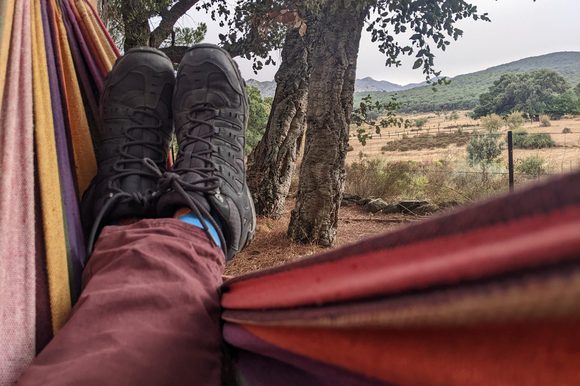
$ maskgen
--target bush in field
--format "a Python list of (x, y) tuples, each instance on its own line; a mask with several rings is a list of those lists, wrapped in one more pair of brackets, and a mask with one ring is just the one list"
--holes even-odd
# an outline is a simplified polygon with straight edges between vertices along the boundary
[(487, 178), (487, 171), (491, 164), (495, 163), (501, 155), (502, 151), (502, 142), (500, 141), (500, 137), (497, 132), (489, 132), (485, 134), (480, 134), (476, 133), (472, 138), (467, 148), (468, 155), (467, 159), (470, 166), (479, 166), (485, 178)]
[(514, 148), (523, 148), (525, 142), (528, 136), (528, 132), (522, 129), (518, 129), (520, 130), (515, 130), (513, 133), (513, 144)]
[(513, 142), (514, 148), (519, 149), (536, 149), (551, 148), (556, 146), (555, 142), (549, 134), (545, 133), (534, 133), (530, 134), (524, 130), (519, 130), (514, 132), (513, 138)]
[(422, 117), (424, 118), (419, 118), (415, 120), (414, 121), (414, 125), (417, 129), (421, 130), (427, 124), (428, 120), (428, 118)]
[(454, 121), (460, 120), (459, 119), (460, 117), (458, 113), (454, 111), (449, 115), (449, 120)]
[(525, 148), (530, 149), (536, 149), (551, 148), (557, 146), (550, 134), (546, 133), (534, 133), (530, 134), (525, 142)]
[(572, 133), (572, 130), (569, 128), (564, 128), (562, 131), (563, 134), (568, 134)]
[[(395, 162), (389, 163), (374, 159), (368, 160), (366, 159), (347, 165), (347, 173), (345, 191), (366, 198), (377, 197), (391, 202), (400, 199), (412, 199), (425, 200), (444, 207), (458, 203), (480, 199), (506, 190), (507, 185), (502, 175), (490, 175), (483, 179), (481, 174), (471, 172), (465, 173), (456, 170), (451, 162), (445, 160), (418, 162)], [(465, 169), (464, 165), (461, 170)]]
[(363, 159), (346, 166), (347, 177), (345, 187), (345, 191), (363, 197), (369, 197), (382, 198), (386, 200), (392, 199), (406, 195), (410, 186), (412, 186), (415, 167), (413, 162), (398, 162), (386, 163), (379, 159)]
[(516, 130), (520, 128), (524, 125), (525, 120), (523, 114), (520, 112), (516, 111), (509, 114), (506, 118), (507, 125), (510, 130)]
[(499, 115), (495, 114), (491, 114), (491, 115), (486, 116), (481, 119), (481, 124), (482, 128), (489, 132), (495, 132), (502, 128), (503, 127), (505, 123), (504, 121)]
[(550, 127), (551, 125), (550, 116), (546, 115), (541, 115), (540, 118), (540, 126), (543, 127)]
[(546, 166), (546, 161), (542, 157), (536, 156), (531, 156), (521, 160), (520, 160), (516, 166), (516, 172), (527, 175), (532, 177), (537, 178), (546, 174), (547, 173)]

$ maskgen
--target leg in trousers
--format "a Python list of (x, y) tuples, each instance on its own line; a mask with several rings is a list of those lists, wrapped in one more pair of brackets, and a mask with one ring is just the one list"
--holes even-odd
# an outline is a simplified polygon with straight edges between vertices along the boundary
[(178, 220), (170, 219), (141, 220), (133, 225), (108, 227), (103, 231), (84, 274), (84, 291), (68, 322), (62, 330), (39, 356), (20, 380), (23, 385), (219, 385), (221, 368), (221, 332), (219, 320), (219, 287), (224, 264), (223, 252), (212, 244), (202, 230)]

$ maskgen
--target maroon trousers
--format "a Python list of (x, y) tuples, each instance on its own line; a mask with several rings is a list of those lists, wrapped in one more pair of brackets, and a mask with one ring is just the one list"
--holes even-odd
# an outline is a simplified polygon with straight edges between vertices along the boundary
[(83, 276), (83, 292), (66, 325), (38, 357), (18, 382), (25, 385), (219, 385), (221, 370), (221, 337), (219, 296), (218, 291), (224, 266), (223, 253), (211, 243), (203, 231), (181, 221), (172, 219), (144, 220), (129, 226), (112, 226), (104, 229)]

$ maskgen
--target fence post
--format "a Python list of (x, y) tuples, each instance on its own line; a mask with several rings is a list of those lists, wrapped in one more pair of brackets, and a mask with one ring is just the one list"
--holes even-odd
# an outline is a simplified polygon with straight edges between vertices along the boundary
[(513, 133), (512, 131), (508, 131), (508, 159), (509, 181), (509, 186), (510, 192), (513, 192), (514, 190), (515, 185), (514, 180), (514, 168), (513, 147)]

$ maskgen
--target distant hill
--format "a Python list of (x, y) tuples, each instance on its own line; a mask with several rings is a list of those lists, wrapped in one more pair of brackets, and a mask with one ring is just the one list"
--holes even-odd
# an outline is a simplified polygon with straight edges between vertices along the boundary
[(276, 89), (276, 82), (274, 81), (259, 81), (254, 79), (250, 79), (245, 81), (248, 86), (252, 86), (258, 89), (263, 97), (274, 97)]
[[(411, 84), (402, 86), (391, 82), (376, 80), (370, 77), (367, 77), (363, 79), (357, 79), (355, 85), (355, 93), (384, 92), (402, 91), (425, 85), (425, 83)], [(256, 87), (261, 93), (263, 97), (272, 97), (275, 95), (276, 85), (275, 81), (260, 81), (253, 79), (245, 81), (250, 86)]]
[(401, 91), (404, 89), (403, 86), (386, 81), (379, 81), (374, 79), (370, 77), (367, 77), (363, 79), (357, 79), (355, 83), (355, 92), (384, 92)]
[[(435, 93), (430, 85), (425, 85), (404, 91), (397, 91), (397, 98), (401, 105), (401, 110), (405, 112), (415, 111), (419, 112), (445, 110), (473, 109), (478, 103), (479, 96), (488, 90), (491, 85), (504, 74), (525, 72), (542, 69), (549, 69), (558, 72), (567, 80), (570, 85), (574, 86), (580, 82), (580, 52), (560, 52), (522, 59), (517, 61), (497, 66), (481, 71), (452, 78), (451, 84), (438, 86)], [(394, 92), (358, 92), (354, 95), (357, 102), (363, 97), (369, 94), (376, 100), (388, 100)]]

